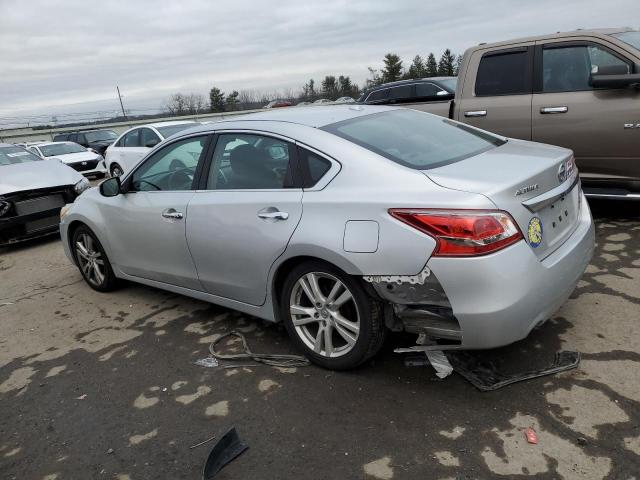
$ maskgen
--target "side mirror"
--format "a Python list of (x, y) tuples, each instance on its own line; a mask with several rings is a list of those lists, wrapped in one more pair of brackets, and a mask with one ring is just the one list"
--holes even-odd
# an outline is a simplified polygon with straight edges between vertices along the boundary
[(633, 87), (637, 88), (640, 87), (640, 74), (603, 74), (599, 72), (598, 74), (593, 74), (591, 77), (591, 86), (595, 88), (601, 88), (620, 89)]
[(119, 177), (112, 177), (102, 182), (99, 186), (99, 190), (102, 196), (107, 197), (113, 197), (119, 195), (122, 191), (121, 182)]
[(156, 138), (156, 139), (149, 140), (145, 145), (145, 147), (149, 148), (153, 148), (154, 147), (160, 143), (159, 139)]

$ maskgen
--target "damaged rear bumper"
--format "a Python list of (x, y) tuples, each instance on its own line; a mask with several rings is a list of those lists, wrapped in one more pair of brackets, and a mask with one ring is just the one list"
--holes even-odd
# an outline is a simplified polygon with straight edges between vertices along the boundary
[(522, 241), (491, 255), (471, 258), (431, 258), (420, 275), (410, 277), (404, 276), (385, 277), (375, 276), (363, 277), (373, 286), (380, 297), (392, 304), (396, 318), (400, 320), (404, 329), (413, 333), (424, 333), (432, 337), (453, 340), (463, 349), (485, 349), (503, 346), (525, 338), (533, 328), (545, 322), (567, 301), (585, 270), (593, 254), (595, 231), (588, 204), (583, 200), (577, 228), (561, 247), (542, 261), (538, 259), (528, 244)]

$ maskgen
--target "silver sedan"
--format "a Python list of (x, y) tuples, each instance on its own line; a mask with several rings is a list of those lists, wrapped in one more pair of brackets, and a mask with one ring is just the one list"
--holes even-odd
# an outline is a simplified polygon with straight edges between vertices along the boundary
[(158, 145), (127, 176), (107, 180), (63, 210), (61, 227), (64, 249), (92, 288), (103, 291), (114, 289), (122, 278), (222, 305), (271, 321), (283, 321), (294, 343), (315, 363), (333, 369), (353, 368), (376, 354), (389, 330), (403, 330), (446, 342), (448, 348), (473, 349), (497, 347), (517, 341), (546, 320), (566, 301), (586, 268), (594, 248), (594, 229), (590, 212), (583, 195), (571, 151), (498, 136), (436, 116), (405, 109), (355, 105), (273, 110), (184, 131)]

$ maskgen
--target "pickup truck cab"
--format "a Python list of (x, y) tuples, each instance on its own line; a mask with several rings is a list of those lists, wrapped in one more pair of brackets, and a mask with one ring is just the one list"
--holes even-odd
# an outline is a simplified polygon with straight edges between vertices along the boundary
[[(586, 194), (593, 197), (640, 199), (640, 32), (628, 29), (581, 30), (476, 46), (466, 50), (461, 66), (455, 96), (448, 115), (452, 119), (505, 136), (566, 147), (573, 150)], [(409, 107), (441, 115), (443, 109), (424, 103)]]

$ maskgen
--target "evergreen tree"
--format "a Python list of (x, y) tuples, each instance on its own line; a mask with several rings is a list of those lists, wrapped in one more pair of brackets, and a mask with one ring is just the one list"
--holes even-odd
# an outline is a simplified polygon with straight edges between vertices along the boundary
[(433, 53), (429, 53), (428, 58), (425, 65), (426, 75), (428, 77), (433, 77), (438, 75), (438, 66), (435, 57)]
[(226, 101), (227, 109), (230, 111), (234, 111), (237, 109), (239, 92), (234, 90), (232, 93), (227, 96)]
[(413, 60), (412, 64), (410, 66), (406, 75), (407, 79), (413, 79), (422, 78), (426, 76), (426, 68), (422, 58), (418, 55), (416, 55)]
[(402, 62), (399, 56), (395, 54), (389, 53), (384, 57), (384, 67), (382, 71), (382, 79), (383, 83), (386, 83), (396, 81), (402, 79), (402, 70), (403, 72)]
[(212, 112), (223, 112), (225, 109), (225, 94), (221, 90), (214, 86), (210, 91), (209, 97), (210, 99), (210, 108)]
[(340, 75), (338, 78), (338, 84), (339, 96), (357, 97), (359, 92), (357, 86), (352, 84), (349, 76), (344, 76)]
[(443, 53), (441, 58), (438, 64), (438, 75), (443, 76), (453, 76), (455, 72), (455, 68), (454, 63), (456, 58), (448, 48)]
[(323, 97), (333, 100), (337, 99), (339, 95), (339, 91), (335, 76), (326, 76), (324, 80), (321, 83), (322, 89), (322, 93)]
[(382, 77), (380, 75), (377, 70), (373, 69), (372, 67), (368, 67), (369, 74), (369, 78), (365, 81), (365, 88), (371, 88), (379, 85), (383, 83)]

